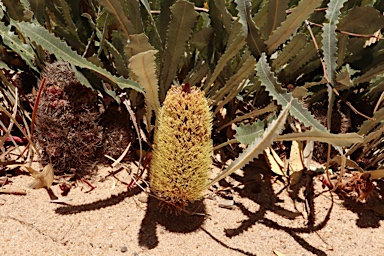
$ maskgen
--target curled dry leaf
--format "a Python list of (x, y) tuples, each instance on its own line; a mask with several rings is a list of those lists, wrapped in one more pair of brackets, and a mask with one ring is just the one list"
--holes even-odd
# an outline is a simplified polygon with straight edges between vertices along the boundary
[(361, 174), (359, 173), (354, 173), (351, 179), (345, 184), (340, 187), (351, 196), (355, 198), (356, 198), (356, 200), (361, 202), (365, 202), (366, 200), (372, 193), (375, 188), (375, 184), (373, 183), (371, 179), (371, 174), (367, 172)]
[(276, 256), (286, 256), (280, 252), (276, 250), (273, 251)]
[(276, 152), (270, 147), (268, 147), (268, 148), (264, 150), (264, 155), (266, 156), (267, 162), (272, 171), (277, 174), (282, 176), (286, 176), (286, 169), (287, 171), (286, 164), (280, 158)]
[(34, 178), (34, 180), (30, 185), (29, 183), (29, 188), (36, 189), (42, 188), (44, 187), (48, 188), (52, 185), (54, 177), (54, 172), (53, 167), (51, 163), (47, 164), (40, 173), (34, 170), (31, 173)]
[(300, 179), (302, 175), (302, 172), (305, 168), (303, 163), (302, 150), (302, 143), (298, 141), (292, 141), (292, 145), (290, 155), (289, 161), (290, 175), (290, 184), (293, 185), (297, 183)]

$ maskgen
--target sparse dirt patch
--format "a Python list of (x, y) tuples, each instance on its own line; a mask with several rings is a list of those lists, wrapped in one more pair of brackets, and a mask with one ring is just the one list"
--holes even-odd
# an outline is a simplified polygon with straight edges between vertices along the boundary
[[(188, 211), (202, 213), (192, 216), (185, 214), (175, 215), (159, 211), (159, 202), (153, 198), (149, 198), (138, 186), (127, 192), (126, 186), (109, 175), (110, 167), (99, 167), (99, 173), (90, 180), (97, 188), (89, 192), (89, 186), (80, 182), (72, 188), (67, 197), (74, 199), (65, 205), (51, 203), (45, 190), (27, 190), (27, 196), (0, 194), (0, 244), (3, 255), (173, 255), (274, 255), (274, 250), (287, 255), (381, 255), (384, 249), (384, 245), (374, 242), (384, 240), (384, 230), (382, 226), (384, 204), (380, 195), (383, 182), (378, 182), (376, 191), (365, 204), (357, 202), (342, 194), (333, 194), (334, 204), (329, 192), (313, 198), (314, 221), (310, 224), (306, 207), (310, 211), (305, 195), (307, 182), (312, 179), (303, 179), (303, 186), (297, 188), (297, 194), (289, 196), (287, 189), (279, 193), (284, 186), (283, 182), (266, 168), (262, 161), (258, 160), (245, 168), (243, 172), (233, 175), (225, 182), (221, 182), (221, 191), (215, 194), (209, 191), (206, 199), (191, 206)], [(18, 175), (10, 178), (11, 182), (2, 188), (24, 188), (33, 178), (27, 175)], [(319, 194), (323, 189), (318, 177), (313, 177), (314, 195)], [(128, 174), (121, 172), (115, 175), (122, 180), (128, 180)], [(56, 194), (60, 194), (59, 184), (51, 187)], [(233, 207), (219, 207), (230, 201), (234, 202)]]

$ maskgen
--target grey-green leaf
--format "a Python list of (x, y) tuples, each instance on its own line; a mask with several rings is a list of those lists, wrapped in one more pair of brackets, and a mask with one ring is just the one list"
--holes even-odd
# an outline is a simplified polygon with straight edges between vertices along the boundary
[(161, 69), (160, 84), (160, 96), (162, 101), (165, 97), (166, 93), (170, 87), (171, 84), (177, 71), (180, 59), (187, 45), (187, 42), (191, 35), (193, 27), (197, 20), (198, 13), (194, 9), (194, 5), (189, 2), (181, 0), (176, 2), (171, 8), (172, 18), (170, 22), (169, 28), (167, 32), (167, 37), (165, 50), (162, 62), (163, 64)]
[(159, 51), (155, 50), (151, 50), (134, 55), (130, 60), (129, 68), (130, 68), (137, 78), (137, 80), (141, 85), (144, 89), (145, 93), (145, 98), (147, 109), (147, 123), (149, 127), (152, 114), (152, 109), (156, 114), (160, 107), (158, 92), (159, 90), (157, 77), (156, 73), (156, 69), (155, 54)]
[(245, 39), (243, 35), (242, 31), (237, 32), (235, 29), (231, 31), (233, 32), (231, 33), (237, 33), (232, 42), (228, 43), (226, 50), (217, 63), (213, 73), (208, 83), (208, 88), (214, 83), (217, 77), (223, 70), (229, 60), (233, 58), (243, 47), (245, 44)]
[(6, 7), (6, 11), (10, 18), (11, 18), (18, 21), (27, 21), (28, 19), (25, 15), (24, 11), (25, 11), (24, 5), (19, 1), (21, 0), (2, 0), (3, 5)]
[(324, 59), (326, 66), (326, 73), (328, 78), (332, 85), (335, 85), (335, 74), (337, 63), (336, 53), (337, 51), (337, 39), (335, 29), (336, 31), (336, 25), (328, 23), (326, 23), (323, 27), (323, 35), (322, 33), (323, 38), (322, 41), (323, 45), (322, 50), (323, 48)]
[(222, 172), (211, 181), (208, 185), (208, 187), (231, 174), (237, 170), (242, 168), (263, 153), (263, 150), (270, 146), (275, 138), (280, 134), (284, 127), (290, 106), (289, 102), (282, 110), (277, 119), (271, 122), (271, 123), (261, 136), (257, 139), (250, 145), (248, 147), (244, 152), (240, 154), (240, 156), (236, 159)]
[(305, 34), (299, 33), (297, 34), (296, 34), (282, 50), (280, 53), (277, 58), (272, 61), (272, 66), (278, 68), (287, 63), (304, 48), (307, 43), (307, 39)]
[(308, 16), (313, 13), (316, 7), (318, 7), (322, 2), (322, 0), (301, 0), (296, 8), (293, 9), (290, 15), (288, 15), (287, 19), (281, 23), (281, 26), (275, 30), (274, 30), (272, 34), (265, 43), (267, 44), (268, 48), (268, 52), (271, 53), (275, 50), (291, 36)]
[(72, 50), (70, 47), (50, 33), (44, 28), (36, 24), (23, 22), (19, 22), (18, 26), (22, 33), (27, 36), (33, 41), (42, 46), (42, 47), (50, 52), (55, 53), (55, 55), (70, 63), (79, 67), (88, 69), (95, 72), (104, 77), (113, 83), (117, 84), (121, 89), (131, 88), (139, 92), (143, 92), (143, 90), (139, 84), (129, 79), (114, 76), (107, 71), (89, 62), (85, 59)]
[(281, 22), (284, 21), (287, 15), (286, 12), (287, 7), (288, 9), (288, 0), (269, 0), (268, 11), (267, 17), (267, 21), (263, 29), (264, 30), (264, 34), (267, 38), (278, 26), (280, 26)]
[(134, 33), (134, 28), (132, 23), (127, 17), (124, 12), (124, 10), (121, 4), (118, 0), (97, 0), (99, 3), (101, 5), (110, 13), (117, 19), (122, 29), (127, 36)]
[(3, 41), (8, 47), (14, 51), (27, 63), (29, 67), (36, 71), (38, 71), (35, 64), (34, 65), (35, 55), (33, 50), (29, 45), (22, 42), (20, 38), (11, 31), (11, 27), (10, 25), (6, 26), (3, 22), (0, 22), (0, 34)]
[(304, 108), (301, 103), (299, 103), (297, 99), (292, 97), (291, 93), (287, 92), (276, 79), (271, 71), (267, 61), (265, 53), (263, 53), (259, 60), (260, 61), (256, 64), (257, 76), (262, 84), (278, 104), (284, 107), (288, 105), (288, 104), (292, 105), (290, 110), (290, 114), (297, 118), (301, 122), (306, 126), (309, 126), (317, 129), (321, 131), (327, 132), (327, 129), (316, 120), (307, 109)]
[(357, 133), (335, 134), (330, 133), (317, 130), (313, 130), (311, 131), (307, 131), (299, 133), (294, 133), (286, 134), (278, 136), (275, 140), (280, 141), (317, 141), (331, 144), (335, 146), (349, 146), (354, 143), (359, 143), (363, 141), (363, 137), (357, 134)]
[(245, 37), (247, 37), (248, 33), (248, 28), (247, 21), (249, 13), (250, 5), (250, 4), (249, 0), (235, 0), (236, 6), (236, 8), (238, 11), (239, 22), (242, 24), (242, 30)]
[(44, 24), (44, 20), (45, 4), (45, 0), (29, 0), (31, 10), (35, 13), (34, 14), (35, 18), (39, 21), (40, 24)]
[(250, 125), (250, 124), (245, 125), (241, 124), (235, 128), (236, 132), (235, 137), (240, 143), (247, 145), (251, 144), (253, 142), (264, 133), (264, 125), (265, 127), (263, 120), (259, 120)]

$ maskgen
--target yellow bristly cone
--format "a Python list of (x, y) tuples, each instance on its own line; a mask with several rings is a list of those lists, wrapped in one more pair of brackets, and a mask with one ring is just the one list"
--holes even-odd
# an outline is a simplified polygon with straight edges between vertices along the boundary
[(201, 198), (208, 181), (209, 172), (212, 162), (213, 143), (211, 139), (212, 121), (212, 115), (206, 98), (203, 92), (193, 86), (191, 89), (187, 83), (183, 88), (174, 86), (169, 90), (158, 116), (158, 126), (154, 136), (154, 147), (150, 167), (150, 186), (152, 191), (167, 202), (173, 205), (182, 206)]

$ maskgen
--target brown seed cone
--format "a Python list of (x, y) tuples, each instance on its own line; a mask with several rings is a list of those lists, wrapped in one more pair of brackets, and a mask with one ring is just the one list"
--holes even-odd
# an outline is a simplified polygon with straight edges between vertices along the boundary
[(83, 86), (77, 79), (69, 64), (64, 62), (56, 62), (46, 67), (40, 76), (46, 78), (45, 84), (43, 89), (38, 107), (35, 126), (38, 144), (41, 148), (43, 152), (43, 162), (48, 162), (50, 157), (56, 173), (69, 172), (73, 167), (77, 173), (83, 174), (87, 173), (94, 162), (95, 153), (97, 149), (101, 144), (102, 138), (101, 130), (97, 122), (100, 114), (97, 104), (97, 93)]

